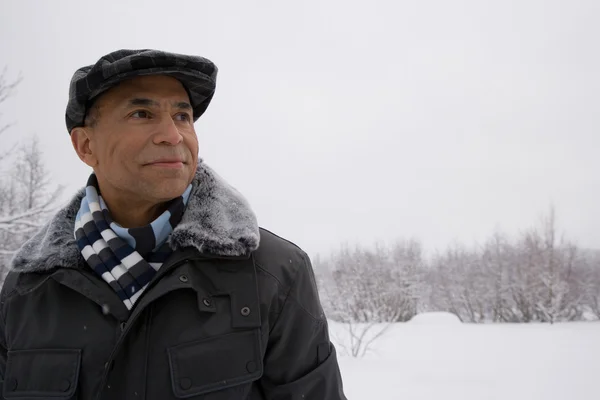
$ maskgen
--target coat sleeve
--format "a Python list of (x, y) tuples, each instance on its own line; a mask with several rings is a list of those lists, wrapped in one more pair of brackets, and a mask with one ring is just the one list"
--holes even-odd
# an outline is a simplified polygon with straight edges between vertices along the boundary
[(343, 390), (343, 385), (334, 345), (330, 342), (327, 321), (320, 302), (313, 270), (308, 256), (303, 254), (301, 264), (277, 318), (271, 329), (269, 336), (264, 363), (264, 373), (260, 383), (267, 400), (346, 400)]
[(5, 376), (7, 359), (7, 354), (6, 327), (6, 318), (7, 300), (9, 296), (14, 293), (14, 285), (17, 278), (17, 274), (10, 272), (2, 284), (2, 288), (0, 292), (0, 399), (4, 398), (2, 394), (4, 385)]
[(3, 315), (0, 319), (0, 399), (4, 399), (3, 394), (5, 376), (7, 359), (7, 349), (5, 335), (5, 325)]

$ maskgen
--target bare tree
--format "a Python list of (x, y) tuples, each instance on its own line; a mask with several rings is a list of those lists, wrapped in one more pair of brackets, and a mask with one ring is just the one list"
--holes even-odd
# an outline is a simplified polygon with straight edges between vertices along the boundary
[(524, 234), (519, 242), (515, 244), (516, 255), (515, 262), (509, 270), (509, 288), (515, 314), (515, 320), (511, 322), (532, 322), (536, 320), (536, 314), (537, 292), (539, 286), (539, 282), (536, 273), (538, 267), (542, 261), (540, 237), (535, 231), (531, 231)]
[(522, 255), (521, 259), (526, 261), (526, 270), (520, 269), (516, 275), (514, 286), (520, 289), (518, 306), (522, 312), (522, 319), (526, 321), (533, 320), (552, 323), (560, 321), (572, 321), (581, 317), (584, 291), (579, 280), (581, 275), (576, 271), (578, 251), (577, 247), (563, 238), (559, 239), (557, 231), (555, 211), (552, 207), (550, 212), (542, 218), (539, 228), (530, 230), (523, 237), (521, 247)]
[(355, 357), (363, 356), (371, 349), (371, 345), (388, 330), (392, 323), (408, 321), (417, 313), (421, 269), (422, 265), (420, 244), (415, 241), (399, 241), (390, 248), (377, 243), (372, 250), (358, 246), (352, 250), (346, 245), (326, 260), (318, 259), (319, 265), (316, 269), (322, 292), (323, 303), (327, 314), (331, 319), (345, 325), (345, 337), (337, 336), (337, 340), (341, 350)]
[(588, 312), (592, 314), (597, 318), (600, 319), (600, 251), (588, 251), (586, 252), (582, 252), (582, 257), (578, 260), (579, 264), (579, 268), (577, 270), (580, 276), (578, 281), (583, 283), (582, 286), (582, 290), (584, 298), (584, 312)]
[(571, 321), (581, 319), (585, 310), (597, 310), (600, 317), (600, 271), (591, 269), (585, 265), (576, 246), (557, 234), (555, 212), (551, 209), (550, 213), (541, 220), (540, 226), (528, 230), (512, 243), (505, 235), (498, 232), (491, 237), (482, 248), (469, 249), (461, 246), (452, 246), (444, 253), (435, 257), (426, 279), (431, 291), (430, 311), (445, 311), (454, 313), (464, 322), (544, 322)]
[(488, 241), (483, 248), (482, 260), (488, 281), (488, 290), (486, 299), (489, 308), (488, 313), (488, 318), (494, 322), (517, 322), (518, 318), (515, 312), (515, 308), (510, 296), (510, 270), (515, 264), (516, 260), (514, 247), (510, 243), (506, 235), (500, 232), (496, 232)]
[[(19, 77), (14, 80), (9, 82), (7, 77), (7, 68), (5, 67), (0, 74), (0, 106), (11, 96), (14, 94), (14, 91), (22, 79)], [(13, 124), (13, 122), (0, 122), (0, 136), (7, 131)], [(0, 155), (0, 161), (4, 159), (14, 148), (9, 149), (5, 149)], [(2, 120), (2, 114), (0, 111), (0, 121)]]
[(52, 212), (56, 209), (56, 203), (62, 191), (62, 186), (56, 186), (50, 191), (50, 182), (47, 171), (43, 165), (41, 152), (37, 138), (33, 138), (30, 142), (21, 145), (14, 158), (13, 166), (5, 171), (0, 179), (0, 265), (2, 276), (6, 273), (10, 259), (16, 250), (43, 225)]
[[(40, 228), (56, 206), (56, 202), (62, 190), (61, 186), (50, 189), (52, 185), (47, 171), (43, 162), (42, 152), (37, 138), (33, 137), (20, 145), (17, 151), (9, 151), (1, 154), (0, 175), (0, 280), (4, 277), (8, 269), (10, 260), (17, 249)], [(6, 79), (6, 68), (0, 76), (0, 105), (12, 95), (20, 79), (8, 83)], [(10, 123), (0, 124), (0, 133), (6, 133), (8, 129), (12, 128)]]
[(488, 297), (487, 282), (481, 255), (477, 251), (468, 249), (462, 246), (454, 245), (443, 254), (437, 256), (434, 260), (434, 268), (438, 275), (438, 288), (439, 292), (436, 300), (437, 310), (452, 312), (465, 322), (484, 322), (486, 318), (487, 305), (489, 302), (485, 299)]
[(346, 329), (343, 334), (337, 333), (332, 333), (341, 354), (349, 355), (356, 358), (364, 357), (368, 353), (374, 351), (372, 345), (390, 329), (394, 325), (391, 323), (383, 323), (369, 322), (365, 323), (347, 322), (345, 324)]

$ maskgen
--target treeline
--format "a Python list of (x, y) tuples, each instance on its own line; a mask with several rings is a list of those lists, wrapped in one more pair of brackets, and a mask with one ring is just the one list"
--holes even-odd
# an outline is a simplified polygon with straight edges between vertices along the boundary
[(426, 257), (419, 242), (415, 240), (398, 241), (391, 245), (344, 247), (325, 258), (316, 257), (314, 261), (317, 279), (327, 317), (340, 322), (405, 322), (420, 312), (441, 311), (455, 313), (463, 322), (482, 323), (488, 322), (509, 323), (576, 321), (600, 318), (600, 252), (581, 249), (557, 234), (554, 210), (539, 225), (512, 239), (501, 233), (494, 234), (481, 246), (452, 246), (442, 253)]

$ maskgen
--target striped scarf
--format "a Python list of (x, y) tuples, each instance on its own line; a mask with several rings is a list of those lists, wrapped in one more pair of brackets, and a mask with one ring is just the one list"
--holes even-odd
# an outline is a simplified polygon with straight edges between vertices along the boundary
[(112, 287), (130, 311), (159, 269), (171, 253), (167, 238), (181, 219), (191, 191), (192, 185), (187, 188), (183, 195), (169, 202), (167, 210), (147, 226), (132, 228), (123, 228), (112, 220), (108, 208), (100, 194), (97, 176), (93, 172), (89, 179), (75, 222), (75, 237), (79, 249), (88, 265)]

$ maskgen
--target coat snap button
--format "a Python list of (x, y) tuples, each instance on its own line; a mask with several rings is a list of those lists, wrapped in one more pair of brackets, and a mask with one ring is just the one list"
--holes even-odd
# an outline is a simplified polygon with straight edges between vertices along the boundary
[(69, 380), (65, 379), (66, 380), (63, 380), (61, 384), (61, 388), (63, 392), (67, 392), (71, 387), (71, 384)]
[(192, 387), (192, 383), (191, 379), (187, 378), (182, 378), (180, 381), (180, 385), (183, 390), (187, 390), (191, 388)]
[(181, 275), (179, 278), (180, 281), (184, 283), (186, 283), (190, 280), (189, 279), (186, 275)]
[(246, 366), (247, 371), (250, 373), (252, 373), (256, 371), (257, 370), (256, 363), (252, 361), (249, 361)]
[(250, 315), (250, 311), (251, 312), (249, 307), (243, 307), (241, 310), (241, 314), (242, 316), (246, 316)]
[(211, 300), (207, 298), (205, 298), (203, 299), (203, 303), (206, 307), (210, 307), (212, 304)]
[(10, 383), (10, 387), (11, 391), (16, 391), (18, 387), (18, 383), (17, 379), (12, 379)]

